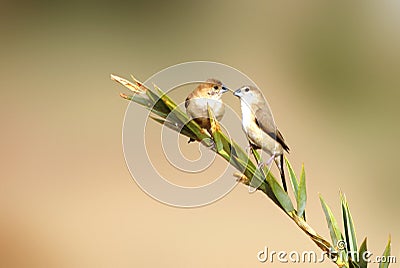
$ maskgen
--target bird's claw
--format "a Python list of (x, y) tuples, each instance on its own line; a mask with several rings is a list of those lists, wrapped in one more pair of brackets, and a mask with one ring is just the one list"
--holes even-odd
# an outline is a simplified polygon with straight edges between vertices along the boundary
[(214, 140), (211, 139), (211, 147), (210, 145), (211, 150), (216, 151), (217, 151), (216, 142), (215, 144)]
[(274, 160), (275, 156), (276, 155), (273, 155), (265, 162), (260, 161), (257, 166), (257, 168), (261, 171), (264, 176), (265, 176), (264, 172), (265, 172), (264, 168), (267, 167), (268, 169), (266, 170), (267, 174), (270, 170), (271, 165), (273, 160)]

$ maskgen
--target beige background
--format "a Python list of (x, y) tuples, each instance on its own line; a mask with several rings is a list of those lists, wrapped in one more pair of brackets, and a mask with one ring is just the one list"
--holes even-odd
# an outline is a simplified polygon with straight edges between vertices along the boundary
[[(127, 103), (117, 95), (123, 89), (109, 79), (110, 72), (126, 76), (131, 73), (142, 80), (170, 65), (190, 60), (211, 60), (231, 65), (250, 76), (264, 91), (268, 98), (278, 125), (292, 149), (290, 159), (297, 170), (306, 163), (309, 200), (307, 213), (310, 224), (325, 237), (328, 232), (317, 195), (321, 192), (339, 218), (339, 188), (347, 194), (355, 222), (359, 242), (367, 235), (370, 249), (377, 255), (383, 251), (388, 235), (393, 234), (393, 254), (400, 258), (398, 174), (400, 77), (399, 30), (400, 6), (394, 1), (380, 1), (373, 4), (349, 4), (310, 2), (278, 4), (253, 1), (235, 2), (226, 1), (189, 3), (185, 1), (166, 1), (128, 4), (111, 2), (49, 1), (24, 2), (2, 1), (0, 12), (1, 55), (0, 68), (1, 120), (0, 267), (252, 267), (273, 265), (257, 263), (256, 253), (265, 246), (275, 250), (311, 250), (317, 248), (262, 194), (248, 195), (246, 187), (238, 186), (227, 196), (214, 204), (196, 209), (180, 209), (167, 206), (152, 199), (139, 189), (130, 176), (124, 161), (121, 142), (121, 126)], [(230, 97), (226, 100), (237, 109), (238, 101)], [(327, 261), (318, 267), (335, 267)]]

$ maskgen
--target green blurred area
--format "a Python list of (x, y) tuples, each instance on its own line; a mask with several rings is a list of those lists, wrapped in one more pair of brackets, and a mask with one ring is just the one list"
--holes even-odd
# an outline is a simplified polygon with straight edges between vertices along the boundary
[[(258, 266), (255, 255), (266, 243), (291, 251), (295, 247), (309, 249), (313, 247), (270, 202), (239, 187), (218, 203), (198, 210), (182, 211), (159, 204), (146, 195), (133, 183), (125, 167), (121, 145), (121, 128), (126, 102), (117, 96), (124, 89), (109, 80), (110, 72), (127, 77), (131, 73), (142, 80), (168, 66), (186, 61), (201, 60), (217, 61), (235, 67), (254, 80), (267, 96), (278, 125), (293, 151), (289, 157), (298, 170), (302, 162), (306, 164), (309, 197), (308, 215), (313, 226), (327, 236), (327, 230), (316, 192), (321, 192), (339, 216), (339, 188), (347, 194), (360, 240), (368, 234), (372, 249), (378, 254), (383, 250), (388, 233), (392, 234), (394, 243), (400, 239), (396, 189), (400, 186), (396, 170), (400, 131), (398, 122), (400, 89), (400, 5), (394, 1), (365, 2), (321, 1), (284, 2), (260, 1), (231, 2), (227, 1), (153, 1), (133, 2), (97, 1), (2, 1), (0, 12), (1, 58), (0, 65), (1, 131), (2, 191), (0, 195), (1, 253), (0, 261), (4, 267), (110, 267), (153, 266), (157, 265), (203, 267), (209, 265)], [(237, 232), (256, 220), (270, 232), (250, 236), (247, 232)], [(201, 258), (191, 259), (189, 248), (198, 253)], [(288, 235), (283, 238), (274, 230), (279, 227)], [(153, 251), (162, 252), (156, 260), (150, 260)], [(238, 109), (238, 103), (233, 99), (227, 102)], [(393, 253), (398, 254), (400, 248), (394, 244)]]

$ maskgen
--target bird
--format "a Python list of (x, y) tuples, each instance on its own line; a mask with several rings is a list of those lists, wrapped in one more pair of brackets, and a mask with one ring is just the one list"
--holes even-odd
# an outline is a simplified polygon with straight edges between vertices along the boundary
[[(224, 86), (220, 80), (214, 79), (207, 79), (204, 83), (200, 83), (187, 97), (185, 103), (186, 112), (189, 116), (192, 119), (202, 128), (207, 130), (211, 134), (211, 125), (208, 112), (208, 108), (209, 106), (212, 110), (216, 118), (219, 122), (221, 120), (225, 112), (225, 106), (221, 98), (223, 93), (229, 91), (227, 87)], [(191, 139), (190, 138), (189, 143), (195, 140)]]
[[(268, 105), (261, 91), (257, 88), (253, 86), (243, 86), (232, 93), (240, 99), (242, 116), (242, 128), (246, 135), (251, 147), (255, 149), (260, 149), (268, 154), (271, 158), (265, 163), (269, 165), (273, 159), (279, 170), (284, 190), (287, 192), (287, 188), (283, 164), (285, 150), (289, 154), (289, 147), (286, 143), (281, 132), (277, 129)], [(260, 168), (264, 163), (260, 162), (259, 165)]]

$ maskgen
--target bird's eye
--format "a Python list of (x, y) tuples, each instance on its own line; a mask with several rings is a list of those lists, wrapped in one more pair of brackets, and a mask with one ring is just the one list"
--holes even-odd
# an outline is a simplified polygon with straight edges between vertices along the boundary
[(249, 90), (249, 88), (245, 88), (245, 92), (248, 92)]
[(218, 86), (216, 85), (213, 87), (216, 91), (218, 88)]

